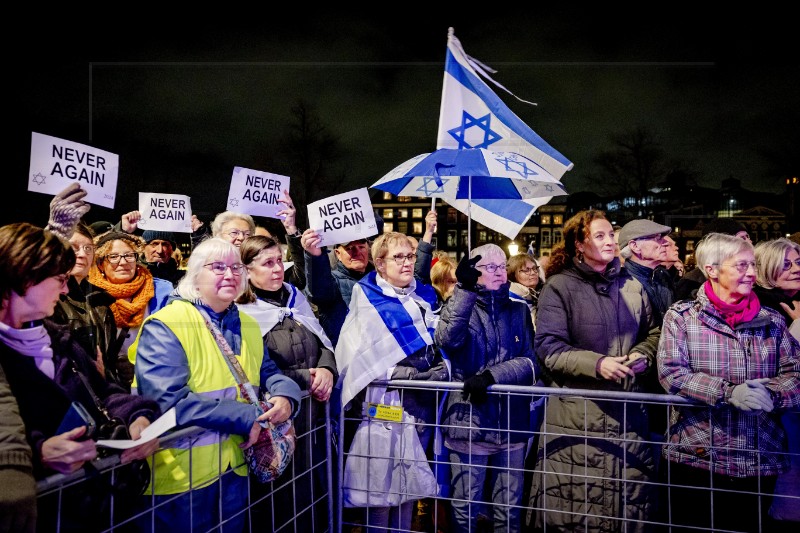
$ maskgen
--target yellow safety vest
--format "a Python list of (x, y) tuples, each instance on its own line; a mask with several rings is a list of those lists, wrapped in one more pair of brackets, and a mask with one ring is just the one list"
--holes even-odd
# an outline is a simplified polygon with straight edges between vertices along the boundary
[[(241, 435), (234, 435), (208, 430), (198, 435), (173, 443), (171, 448), (159, 451), (149, 462), (154, 475), (153, 481), (145, 494), (167, 495), (181, 493), (209, 485), (231, 466), (238, 475), (248, 475), (242, 451), (238, 446), (245, 438)], [(194, 393), (211, 397), (233, 399), (246, 403), (239, 391), (237, 384), (221, 351), (198, 310), (189, 302), (176, 300), (147, 318), (143, 325), (154, 318), (165, 324), (178, 338), (187, 357), (190, 371), (188, 385)], [(258, 324), (250, 316), (240, 312), (239, 316), (242, 323), (242, 354), (239, 358), (242, 369), (257, 389), (264, 350)], [(135, 365), (136, 350), (143, 326), (128, 352), (129, 360)], [(135, 377), (133, 387), (137, 386)]]

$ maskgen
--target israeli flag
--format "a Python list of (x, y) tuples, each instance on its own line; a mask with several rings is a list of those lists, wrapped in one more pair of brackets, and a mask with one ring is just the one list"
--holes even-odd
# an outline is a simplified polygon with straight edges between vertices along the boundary
[(435, 312), (436, 296), (431, 286), (412, 280), (411, 285), (400, 294), (373, 270), (354, 285), (348, 314), (342, 327), (335, 354), (342, 393), (341, 405), (345, 407), (359, 392), (375, 380), (388, 380), (391, 376), (391, 371), (396, 364), (417, 351), (433, 345), (433, 335), (440, 316)]
[[(490, 77), (487, 71), (495, 72), (466, 54), (451, 27), (448, 36), (447, 52), (437, 140), (437, 148), (483, 148), (495, 151), (515, 152), (532, 159), (557, 179), (573, 168), (574, 164), (556, 150), (512, 112), (492, 90), (482, 77), (508, 93), (514, 95)], [(545, 197), (525, 200), (500, 200), (480, 199), (447, 201), (450, 205), (464, 213), (468, 213), (472, 219), (513, 239), (539, 206), (547, 204), (553, 197)]]

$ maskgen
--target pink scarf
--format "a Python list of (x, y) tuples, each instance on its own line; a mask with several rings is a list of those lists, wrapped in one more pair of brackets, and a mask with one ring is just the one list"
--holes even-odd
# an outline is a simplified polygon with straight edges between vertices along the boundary
[(760, 303), (755, 293), (751, 291), (747, 297), (741, 299), (738, 303), (730, 304), (723, 302), (714, 292), (710, 282), (706, 281), (704, 284), (704, 290), (711, 303), (720, 313), (727, 324), (733, 328), (738, 324), (752, 320), (758, 313), (761, 307)]

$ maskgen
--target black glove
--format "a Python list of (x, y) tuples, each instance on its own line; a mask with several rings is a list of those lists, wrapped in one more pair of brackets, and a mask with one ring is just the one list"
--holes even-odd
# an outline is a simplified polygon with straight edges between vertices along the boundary
[(480, 254), (471, 259), (466, 255), (460, 260), (455, 272), (456, 277), (462, 288), (467, 290), (474, 291), (481, 273), (474, 266), (482, 257)]
[(495, 379), (489, 371), (485, 371), (468, 378), (464, 381), (463, 390), (466, 399), (474, 404), (479, 404), (484, 403), (487, 399), (487, 388), (495, 383)]

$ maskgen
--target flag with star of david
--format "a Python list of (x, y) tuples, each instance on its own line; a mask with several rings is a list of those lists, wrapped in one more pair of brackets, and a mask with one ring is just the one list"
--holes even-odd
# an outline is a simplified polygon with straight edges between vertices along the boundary
[[(564, 173), (573, 168), (573, 163), (556, 150), (512, 112), (481, 77), (512, 94), (488, 75), (485, 70), (492, 70), (466, 54), (451, 27), (448, 36), (447, 52), (436, 148), (454, 148), (459, 149), (484, 148), (489, 150), (518, 153), (534, 161), (556, 178), (560, 180)], [(451, 199), (446, 202), (461, 212), (469, 214), (470, 218), (512, 239), (519, 233), (539, 206), (547, 204), (553, 197), (542, 197), (521, 200), (481, 199), (463, 200)]]
[(481, 78), (478, 72), (497, 85), (502, 87), (488, 76), (481, 64), (466, 54), (451, 29), (448, 39), (447, 53), (437, 141), (437, 148), (482, 148), (494, 151), (516, 152), (536, 162), (559, 180), (565, 172), (573, 168), (573, 163), (552, 147), (507, 107), (504, 103)]

